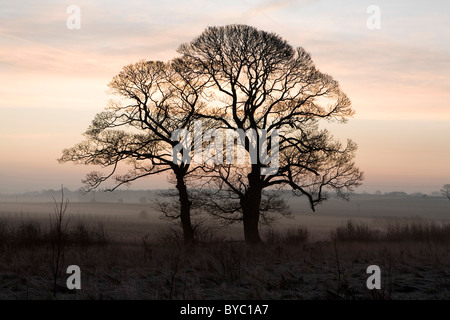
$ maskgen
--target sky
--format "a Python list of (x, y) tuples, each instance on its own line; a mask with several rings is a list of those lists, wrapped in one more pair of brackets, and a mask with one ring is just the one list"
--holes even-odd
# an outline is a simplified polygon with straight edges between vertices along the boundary
[[(346, 125), (326, 124), (339, 140), (350, 138), (359, 145), (356, 162), (365, 174), (365, 180), (358, 192), (392, 191), (425, 192), (437, 191), (450, 180), (450, 1), (326, 1), (300, 0), (260, 1), (252, 0), (230, 1), (146, 1), (142, 0), (116, 1), (30, 1), (0, 1), (0, 193), (13, 193), (45, 189), (57, 189), (62, 184), (71, 189), (78, 189), (86, 173), (100, 168), (57, 163), (62, 150), (82, 141), (84, 133), (96, 113), (101, 112), (112, 97), (108, 92), (107, 85), (123, 66), (143, 59), (167, 61), (177, 56), (178, 46), (195, 38), (208, 26), (240, 23), (277, 33), (295, 47), (302, 47), (309, 51), (317, 67), (337, 80), (352, 102), (356, 114)], [(159, 176), (134, 183), (130, 188), (137, 189), (163, 188), (168, 186), (167, 177)], [(71, 4), (80, 8), (80, 29), (69, 29), (66, 23), (72, 12), (66, 13)], [(380, 29), (369, 28), (367, 22), (373, 21), (373, 11), (367, 11), (372, 4), (380, 10)]]

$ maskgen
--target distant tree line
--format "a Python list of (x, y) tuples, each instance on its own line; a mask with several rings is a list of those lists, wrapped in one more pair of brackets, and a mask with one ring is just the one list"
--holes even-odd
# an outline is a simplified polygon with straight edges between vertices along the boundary
[[(73, 202), (111, 202), (142, 203), (150, 203), (151, 199), (154, 199), (162, 190), (155, 189), (153, 190), (124, 190), (118, 189), (113, 192), (103, 192), (103, 189), (94, 190), (91, 192), (86, 193), (81, 190), (71, 190), (65, 187), (62, 192)], [(0, 194), (0, 201), (16, 202), (51, 202), (55, 195), (61, 192), (61, 191), (49, 189), (50, 190), (45, 190), (12, 194)]]

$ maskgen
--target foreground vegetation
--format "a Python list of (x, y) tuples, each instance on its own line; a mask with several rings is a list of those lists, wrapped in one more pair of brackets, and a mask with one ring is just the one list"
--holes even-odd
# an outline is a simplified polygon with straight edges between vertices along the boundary
[[(333, 230), (328, 241), (309, 241), (310, 233), (305, 228), (295, 228), (282, 231), (269, 230), (264, 236), (265, 244), (251, 248), (243, 242), (230, 242), (210, 228), (201, 229), (203, 242), (195, 246), (185, 246), (177, 229), (168, 229), (155, 237), (149, 235), (133, 243), (125, 243), (108, 234), (107, 228), (100, 226), (90, 226), (79, 220), (68, 229), (69, 237), (62, 262), (65, 267), (74, 263), (81, 268), (82, 290), (69, 291), (65, 286), (66, 276), (63, 272), (58, 279), (57, 296), (52, 295), (52, 278), (49, 263), (51, 259), (51, 248), (48, 230), (34, 221), (14, 224), (4, 220), (0, 222), (0, 299), (282, 299), (450, 299), (450, 228), (448, 224), (430, 224), (424, 223), (392, 224), (385, 230), (376, 230), (367, 225), (350, 222)], [(371, 291), (366, 288), (367, 266), (377, 264), (382, 270), (382, 289)]]

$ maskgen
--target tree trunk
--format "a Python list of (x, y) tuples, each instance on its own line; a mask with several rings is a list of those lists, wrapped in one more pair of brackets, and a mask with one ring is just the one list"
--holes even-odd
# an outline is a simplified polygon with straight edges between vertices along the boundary
[(246, 243), (252, 245), (261, 243), (262, 241), (259, 234), (259, 205), (255, 203), (253, 205), (250, 200), (248, 206), (243, 206), (243, 217), (244, 235)]
[(189, 199), (186, 185), (184, 181), (184, 175), (177, 175), (177, 183), (176, 187), (179, 193), (179, 199), (181, 207), (180, 212), (180, 218), (182, 226), (183, 231), (183, 235), (185, 243), (190, 244), (195, 243), (194, 230), (192, 226), (190, 213), (191, 203)]
[(258, 166), (253, 165), (252, 171), (249, 175), (249, 188), (243, 199), (241, 199), (241, 205), (243, 212), (243, 217), (244, 235), (246, 243), (252, 245), (261, 243), (262, 241), (259, 234), (259, 228), (260, 206), (262, 195), (262, 190), (259, 185), (259, 178), (260, 170)]

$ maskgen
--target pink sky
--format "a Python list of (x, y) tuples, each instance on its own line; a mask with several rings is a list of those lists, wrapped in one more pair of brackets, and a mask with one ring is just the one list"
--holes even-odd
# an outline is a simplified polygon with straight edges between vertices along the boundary
[[(207, 26), (234, 23), (246, 23), (267, 31), (277, 32), (294, 46), (301, 46), (310, 52), (317, 66), (340, 82), (343, 89), (353, 102), (357, 115), (346, 125), (330, 125), (339, 139), (351, 138), (359, 144), (357, 161), (367, 178), (359, 191), (381, 191), (404, 190), (408, 192), (439, 190), (444, 183), (450, 183), (450, 7), (444, 0), (429, 7), (426, 1), (377, 1), (381, 11), (381, 30), (368, 30), (366, 9), (372, 2), (360, 1), (202, 1), (128, 1), (124, 2), (86, 1), (71, 2), (65, 1), (11, 1), (2, 3), (0, 15), (0, 176), (0, 193), (56, 188), (62, 184), (72, 189), (80, 188), (83, 175), (96, 168), (56, 163), (62, 150), (82, 140), (82, 135), (96, 113), (102, 111), (108, 101), (107, 84), (124, 65), (143, 59), (168, 60), (175, 57), (178, 45), (194, 38)], [(66, 26), (66, 8), (74, 3), (81, 8), (81, 30), (69, 30)], [(155, 188), (167, 186), (165, 176), (136, 183), (133, 188)]]

